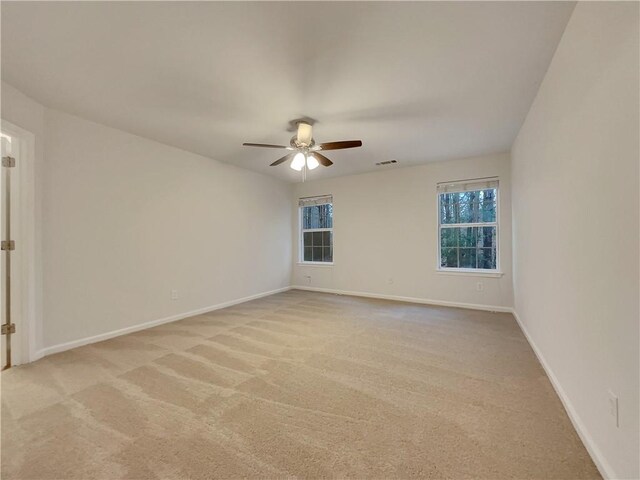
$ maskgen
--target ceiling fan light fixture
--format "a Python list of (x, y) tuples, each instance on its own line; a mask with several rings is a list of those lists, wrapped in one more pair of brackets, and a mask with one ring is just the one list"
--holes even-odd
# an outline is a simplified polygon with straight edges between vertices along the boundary
[(299, 152), (294, 157), (289, 167), (297, 171), (301, 171), (302, 169), (305, 165), (305, 156), (303, 153)]
[(306, 163), (309, 170), (313, 170), (319, 166), (319, 163), (317, 159), (311, 154), (309, 154), (306, 158)]

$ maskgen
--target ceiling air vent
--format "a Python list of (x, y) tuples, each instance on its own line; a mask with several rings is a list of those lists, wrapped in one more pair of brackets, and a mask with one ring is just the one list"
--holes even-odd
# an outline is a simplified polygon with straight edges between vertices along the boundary
[(398, 163), (397, 160), (394, 159), (394, 160), (385, 161), (376, 163), (375, 165), (378, 166), (394, 164)]

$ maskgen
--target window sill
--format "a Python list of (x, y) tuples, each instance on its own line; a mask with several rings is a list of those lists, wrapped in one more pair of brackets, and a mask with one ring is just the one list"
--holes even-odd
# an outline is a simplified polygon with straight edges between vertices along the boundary
[(296, 265), (299, 266), (324, 267), (330, 267), (334, 266), (334, 262), (297, 262)]
[(505, 274), (503, 272), (495, 271), (479, 271), (459, 269), (437, 269), (435, 273), (446, 275), (462, 276), (483, 277), (489, 277), (498, 278), (503, 276)]

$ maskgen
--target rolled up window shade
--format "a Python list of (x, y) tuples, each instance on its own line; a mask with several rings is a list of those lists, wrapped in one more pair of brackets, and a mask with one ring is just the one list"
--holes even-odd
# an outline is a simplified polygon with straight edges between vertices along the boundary
[(438, 193), (444, 193), (461, 192), (482, 190), (489, 189), (497, 189), (499, 181), (497, 177), (491, 177), (491, 178), (460, 180), (455, 181), (438, 183), (437, 188)]
[(319, 205), (328, 204), (332, 203), (332, 195), (322, 195), (324, 196), (309, 197), (299, 198), (299, 206), (301, 207)]

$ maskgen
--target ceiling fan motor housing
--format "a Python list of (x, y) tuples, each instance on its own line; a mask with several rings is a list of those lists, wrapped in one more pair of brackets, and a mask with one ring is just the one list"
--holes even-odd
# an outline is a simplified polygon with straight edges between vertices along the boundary
[(315, 140), (312, 138), (307, 146), (299, 141), (297, 136), (293, 136), (290, 141), (291, 148), (292, 147), (300, 150), (309, 149), (315, 146)]

